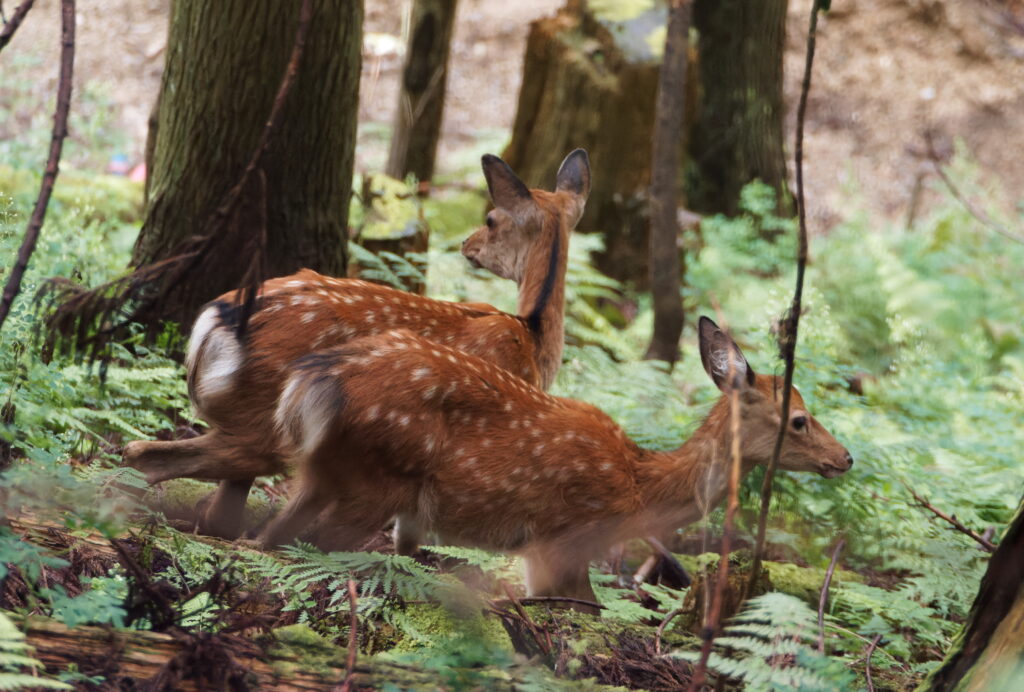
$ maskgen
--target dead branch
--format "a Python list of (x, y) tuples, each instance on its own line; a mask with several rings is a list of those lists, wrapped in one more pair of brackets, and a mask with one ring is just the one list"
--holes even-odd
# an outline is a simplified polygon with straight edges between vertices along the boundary
[(686, 611), (681, 607), (673, 610), (668, 613), (659, 625), (656, 631), (655, 640), (655, 653), (659, 655), (661, 654), (661, 643), (664, 631), (669, 623), (677, 616)]
[(597, 609), (605, 609), (605, 606), (593, 601), (582, 599), (568, 597), (550, 596), (530, 596), (514, 600), (510, 599), (496, 599), (489, 602), (492, 607), (499, 607), (513, 605), (517, 602), (526, 605), (537, 603), (559, 604), (560, 603), (570, 605), (575, 604), (588, 606)]
[[(62, 31), (61, 40), (61, 58), (55, 112), (49, 153), (38, 196), (14, 265), (4, 289), (0, 309), (0, 329), (4, 323), (20, 290), (23, 277), (35, 248), (58, 173), (63, 142), (67, 134), (67, 125), (73, 82), (75, 35), (75, 0), (61, 0)], [(0, 34), (0, 38), (6, 37), (0, 44), (0, 49), (14, 32), (32, 4), (32, 0), (27, 0), (15, 10), (11, 20)]]
[(867, 692), (874, 692), (875, 689), (873, 683), (871, 672), (871, 657), (882, 636), (881, 634), (876, 634), (867, 648), (866, 653), (865, 672)]
[(946, 172), (942, 165), (941, 158), (936, 150), (932, 131), (926, 131), (925, 136), (928, 157), (936, 173), (956, 200), (982, 225), (1011, 240), (1024, 244), (1024, 236), (1016, 233), (990, 216), (967, 197), (954, 182)]
[(15, 10), (12, 14), (10, 20), (4, 19), (4, 26), (0, 31), (0, 52), (8, 44), (33, 5), (35, 0), (24, 0)]
[[(735, 514), (738, 507), (738, 489), (741, 467), (740, 426), (740, 415), (739, 392), (734, 387), (730, 393), (731, 463), (728, 480), (728, 496), (723, 529), (721, 553), (708, 616), (705, 621), (701, 634), (702, 640), (701, 655), (692, 675), (689, 691), (698, 692), (705, 681), (708, 661), (710, 656), (713, 642), (720, 623), (722, 607), (728, 578), (730, 553)], [(734, 375), (730, 372), (729, 380), (734, 381)]]
[(339, 688), (341, 692), (349, 692), (355, 676), (355, 668), (357, 660), (358, 642), (358, 620), (357, 605), (356, 582), (350, 578), (347, 583), (350, 612), (350, 629), (348, 641), (346, 672), (343, 682)]
[[(199, 268), (217, 245), (233, 234), (225, 232), (246, 199), (256, 199), (257, 216), (266, 217), (260, 211), (265, 203), (265, 183), (261, 184), (263, 158), (283, 118), (284, 108), (296, 79), (312, 21), (313, 11), (311, 0), (303, 0), (293, 49), (266, 123), (252, 155), (238, 181), (228, 192), (222, 202), (206, 221), (201, 234), (185, 242), (173, 256), (159, 262), (138, 268), (128, 275), (86, 291), (61, 279), (50, 280), (40, 291), (40, 296), (51, 294), (51, 305), (61, 303), (45, 320), (51, 342), (60, 339), (67, 350), (83, 349), (90, 360), (110, 358), (104, 348), (112, 337), (132, 322), (155, 323), (154, 315), (165, 298), (174, 291), (187, 286), (187, 278)], [(256, 293), (263, 280), (264, 242), (262, 229), (255, 238), (249, 238), (242, 255), (252, 255), (251, 263), (245, 274), (245, 282), (237, 296), (243, 308), (238, 330), (243, 334), (254, 305)]]
[(972, 529), (968, 528), (953, 515), (949, 515), (937, 508), (912, 489), (905, 481), (904, 485), (919, 506), (930, 511), (936, 516), (950, 524), (956, 530), (966, 535), (975, 541), (987, 552), (991, 553), (995, 551), (996, 545), (989, 540)]
[(840, 539), (835, 548), (832, 555), (829, 566), (826, 572), (822, 588), (820, 593), (818, 615), (819, 632), (818, 643), (818, 652), (824, 654), (825, 651), (824, 640), (825, 636), (824, 631), (824, 611), (828, 597), (829, 588), (837, 563), (838, 558), (845, 544), (845, 539)]
[(790, 308), (780, 325), (778, 340), (781, 355), (785, 363), (784, 387), (782, 394), (781, 418), (778, 433), (772, 455), (765, 474), (761, 490), (761, 502), (750, 576), (744, 595), (748, 598), (753, 592), (761, 567), (765, 541), (768, 515), (773, 487), (773, 479), (778, 466), (782, 446), (789, 421), (790, 402), (793, 377), (795, 349), (797, 340), (808, 247), (803, 172), (803, 141), (805, 118), (815, 50), (818, 13), (824, 4), (824, 0), (813, 0), (808, 31), (805, 66), (798, 108), (795, 144), (795, 161), (798, 214), (798, 245), (796, 286)]
[(550, 638), (550, 634), (545, 630), (544, 632), (546, 636), (542, 638), (540, 628), (536, 625), (522, 606), (521, 602), (515, 596), (506, 582), (502, 582), (503, 588), (518, 616), (525, 624), (531, 633), (542, 653), (546, 656), (550, 655), (552, 648), (552, 644)]

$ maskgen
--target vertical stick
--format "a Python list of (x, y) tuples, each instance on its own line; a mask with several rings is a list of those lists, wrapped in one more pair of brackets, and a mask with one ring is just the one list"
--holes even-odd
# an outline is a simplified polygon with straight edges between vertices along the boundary
[(767, 517), (770, 505), (774, 475), (778, 466), (781, 450), (789, 420), (790, 403), (796, 346), (807, 255), (806, 211), (803, 178), (803, 142), (804, 124), (815, 49), (818, 12), (825, 4), (822, 0), (815, 0), (812, 6), (807, 41), (806, 60), (798, 109), (795, 151), (798, 215), (798, 246), (796, 288), (790, 309), (782, 323), (779, 341), (785, 364), (784, 387), (779, 431), (771, 459), (766, 471), (761, 491), (761, 504), (751, 572), (745, 593), (746, 598), (751, 595), (760, 571), (766, 533)]
[[(61, 59), (55, 113), (49, 154), (36, 203), (31, 216), (16, 260), (4, 289), (0, 309), (0, 327), (1, 329), (20, 290), (23, 277), (35, 248), (58, 172), (63, 143), (67, 133), (67, 122), (70, 106), (74, 60), (75, 24), (75, 0), (61, 0), (62, 29), (61, 46)], [(17, 9), (16, 14), (24, 7), (26, 12), (32, 3), (25, 3)]]

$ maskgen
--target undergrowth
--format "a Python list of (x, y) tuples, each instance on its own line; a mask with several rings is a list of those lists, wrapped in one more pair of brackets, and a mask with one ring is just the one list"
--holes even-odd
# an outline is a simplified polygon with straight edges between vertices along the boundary
[[(993, 529), (996, 539), (1020, 500), (1024, 477), (1019, 461), (1024, 415), (1024, 328), (1018, 316), (1024, 300), (1024, 249), (990, 232), (950, 201), (910, 228), (874, 227), (857, 215), (813, 242), (797, 358), (797, 383), (811, 411), (852, 453), (857, 463), (838, 480), (779, 473), (771, 517), (773, 550), (816, 568), (828, 563), (828, 548), (841, 535), (848, 542), (842, 563), (865, 574), (867, 583), (834, 584), (827, 611), (828, 657), (807, 646), (815, 632), (807, 605), (771, 593), (749, 604), (712, 660), (712, 669), (758, 688), (838, 689), (847, 684), (869, 639), (881, 635), (873, 665), (914, 679), (939, 660), (975, 594), (987, 554), (913, 503), (907, 485), (976, 530)], [(0, 479), (4, 508), (53, 515), (70, 531), (117, 537), (144, 512), (124, 489), (144, 489), (139, 475), (117, 468), (123, 442), (173, 434), (191, 421), (181, 365), (134, 337), (120, 344), (104, 385), (87, 367), (65, 358), (44, 359), (32, 337), (36, 319), (29, 299), (43, 277), (64, 276), (95, 285), (123, 271), (138, 224), (139, 190), (117, 179), (88, 179), (81, 195), (69, 194), (62, 179), (22, 292), (0, 338), (0, 400), (7, 417), (0, 434), (13, 448), (14, 461)], [(502, 583), (519, 585), (518, 567), (509, 559), (463, 548), (434, 548), (430, 562), (368, 552), (323, 554), (302, 545), (276, 554), (232, 553), (169, 529), (163, 545), (176, 560), (163, 576), (186, 590), (211, 577), (219, 563), (233, 558), (242, 577), (281, 601), (282, 612), (342, 644), (351, 618), (344, 585), (358, 578), (359, 622), (377, 633), (374, 647), (436, 648), (432, 666), (469, 649), (453, 634), (442, 636), (412, 616), (416, 602), (457, 604), (460, 583), (485, 584), (503, 599)], [(598, 234), (575, 234), (570, 247), (565, 358), (554, 393), (590, 401), (617, 419), (642, 446), (677, 447), (706, 413), (717, 394), (705, 381), (691, 328), (684, 333), (683, 362), (670, 374), (664, 364), (642, 360), (652, 320), (648, 296), (631, 293), (593, 268), (589, 256), (602, 245)], [(710, 218), (689, 238), (685, 300), (689, 325), (718, 304), (756, 371), (781, 372), (770, 327), (788, 304), (793, 281), (791, 223), (772, 216), (773, 202), (763, 186), (751, 185), (744, 194), (744, 213), (734, 219)], [(421, 256), (380, 258), (353, 248), (370, 277), (395, 283), (426, 279), (431, 296), (487, 302), (514, 311), (514, 286), (468, 267), (457, 247), (483, 208), (482, 195), (460, 192), (425, 201), (422, 214), (432, 228), (431, 248)], [(0, 529), (0, 585), (15, 568), (28, 589), (17, 610), (54, 616), (68, 623), (123, 623), (130, 580), (121, 568), (84, 580), (72, 590), (46, 583), (45, 574), (69, 567), (68, 554), (23, 540), (9, 529)], [(595, 571), (594, 581), (610, 622), (652, 625), (682, 599), (680, 593), (654, 586), (641, 598), (604, 571)], [(15, 256), (36, 178), (0, 168), (0, 257)], [(761, 475), (755, 471), (742, 485), (741, 531), (752, 533)], [(969, 182), (973, 171), (961, 160), (954, 173)], [(476, 657), (498, 656), (485, 646)], [(213, 605), (193, 602), (196, 613)], [(783, 655), (790, 664), (769, 665)]]

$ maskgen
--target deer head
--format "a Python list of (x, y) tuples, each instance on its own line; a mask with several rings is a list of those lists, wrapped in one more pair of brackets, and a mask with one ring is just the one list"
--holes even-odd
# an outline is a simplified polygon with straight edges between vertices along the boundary
[[(739, 394), (741, 417), (741, 454), (747, 465), (766, 464), (771, 460), (777, 432), (780, 426), (784, 381), (782, 377), (756, 374), (733, 339), (707, 317), (701, 317), (698, 325), (701, 360), (706, 371), (721, 391), (727, 395), (735, 391)], [(779, 469), (816, 472), (827, 478), (833, 478), (847, 471), (853, 464), (852, 456), (807, 410), (801, 396), (794, 386), (791, 392), (787, 429), (780, 455)], [(720, 400), (711, 414), (711, 418), (728, 416), (728, 396)]]
[(486, 223), (463, 242), (462, 253), (475, 267), (482, 267), (503, 278), (512, 279), (521, 285), (531, 266), (546, 270), (548, 264), (543, 260), (549, 255), (552, 242), (551, 233), (565, 234), (562, 245), (582, 214), (590, 188), (590, 170), (587, 152), (578, 148), (568, 155), (559, 167), (555, 191), (530, 190), (501, 158), (488, 154), (482, 157), (482, 166), (494, 208), (487, 214)]

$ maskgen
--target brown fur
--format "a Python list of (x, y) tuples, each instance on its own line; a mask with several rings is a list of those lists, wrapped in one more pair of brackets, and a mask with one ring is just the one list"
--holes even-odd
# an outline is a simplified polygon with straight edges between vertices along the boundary
[[(188, 371), (190, 396), (197, 413), (209, 423), (211, 431), (197, 439), (167, 442), (131, 442), (124, 451), (126, 463), (145, 472), (150, 483), (180, 477), (224, 481), (207, 511), (202, 529), (220, 535), (237, 536), (248, 490), (256, 476), (278, 473), (286, 468), (271, 417), (283, 384), (286, 365), (308, 353), (397, 327), (482, 358), (533, 384), (548, 387), (560, 366), (563, 339), (564, 279), (569, 237), (589, 191), (589, 170), (585, 152), (578, 150), (567, 157), (559, 173), (559, 188), (554, 193), (538, 190), (519, 192), (526, 189), (502, 160), (485, 156), (484, 168), (496, 207), (490, 214), (499, 220), (473, 234), (465, 243), (464, 254), (473, 262), (520, 284), (519, 315), (510, 315), (482, 303), (462, 304), (431, 299), (359, 280), (328, 278), (309, 269), (264, 283), (244, 342), (238, 342), (229, 323), (218, 310), (229, 310), (236, 297), (233, 291), (213, 302), (196, 321), (213, 327), (193, 334)], [(561, 254), (553, 262), (554, 280), (540, 319), (545, 328), (538, 334), (530, 330), (526, 318), (536, 306), (541, 288), (552, 269), (551, 248), (556, 233), (561, 241)], [(208, 367), (223, 357), (222, 346), (237, 352), (238, 367), (211, 388)]]
[[(729, 396), (723, 396), (694, 435), (678, 451), (656, 452), (641, 449), (606, 415), (592, 405), (551, 396), (487, 362), (406, 331), (394, 331), (307, 356), (295, 364), (275, 416), (289, 450), (295, 450), (300, 490), (280, 517), (267, 528), (260, 540), (269, 546), (287, 542), (322, 513), (332, 532), (324, 547), (349, 550), (397, 514), (411, 517), (449, 542), (522, 553), (527, 559), (527, 583), (531, 594), (594, 599), (587, 577), (587, 562), (625, 538), (656, 533), (695, 521), (723, 498), (730, 445)], [(740, 439), (744, 473), (768, 459), (778, 428), (780, 380), (751, 374), (735, 383), (741, 403)], [(780, 461), (783, 469), (842, 473), (852, 462), (846, 450), (806, 412), (800, 394), (793, 390), (791, 421), (801, 416), (812, 422), (788, 433)], [(702, 348), (716, 344), (711, 360), (745, 376), (749, 367), (732, 340), (715, 328), (713, 342), (702, 327)], [(709, 373), (727, 394), (735, 387), (709, 368)]]

